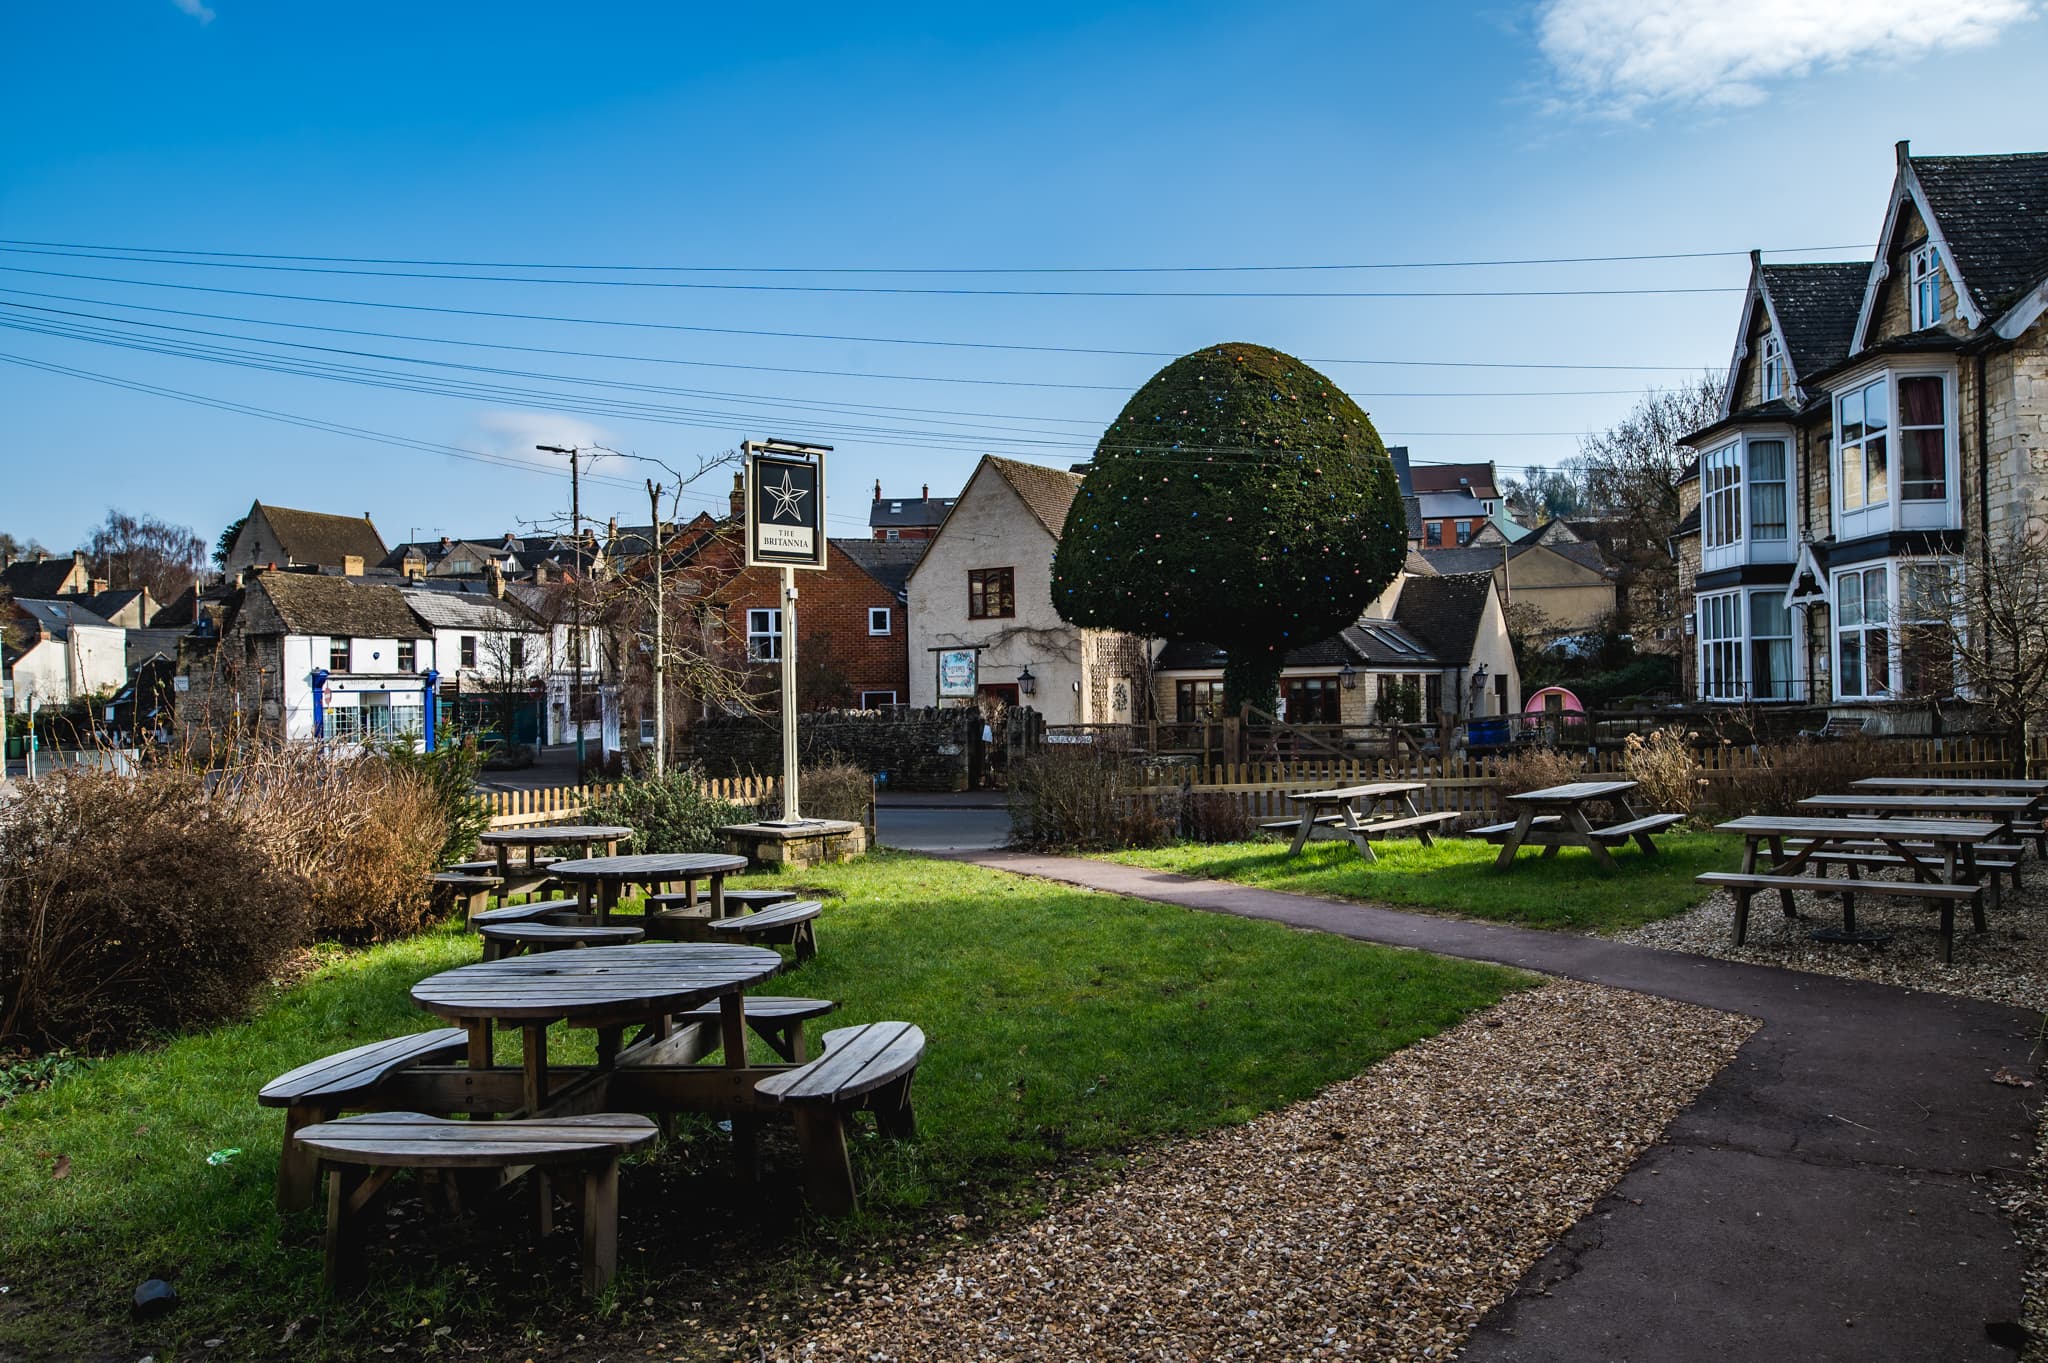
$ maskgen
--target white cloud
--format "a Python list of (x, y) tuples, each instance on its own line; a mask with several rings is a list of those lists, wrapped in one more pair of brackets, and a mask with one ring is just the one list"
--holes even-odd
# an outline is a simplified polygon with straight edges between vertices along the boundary
[(182, 12), (194, 18), (203, 25), (211, 23), (215, 17), (215, 12), (200, 0), (172, 0), (173, 4)]
[(1903, 61), (1935, 51), (1988, 44), (2006, 27), (2036, 15), (2041, 0), (1544, 0), (1538, 14), (1539, 43), (1572, 95), (1560, 105), (1624, 115), (1656, 102), (1728, 107), (1761, 103), (1769, 82), (1861, 61)]
[[(601, 427), (573, 416), (540, 412), (508, 410), (485, 412), (476, 419), (484, 438), (476, 443), (483, 451), (531, 463), (554, 462), (567, 469), (566, 458), (539, 452), (534, 446), (543, 444), (571, 447), (584, 447), (596, 444), (617, 446), (618, 440)], [(586, 456), (583, 466), (587, 471), (597, 461)]]

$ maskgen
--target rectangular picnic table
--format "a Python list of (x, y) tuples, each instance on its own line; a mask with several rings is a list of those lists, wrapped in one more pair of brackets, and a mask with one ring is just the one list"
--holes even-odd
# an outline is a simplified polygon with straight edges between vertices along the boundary
[[(1729, 887), (1736, 897), (1735, 943), (1741, 945), (1746, 935), (1749, 896), (1760, 890), (1777, 890), (1785, 916), (1798, 917), (1791, 893), (1809, 869), (1817, 871), (1812, 886), (1844, 896), (1844, 937), (1855, 937), (1854, 896), (1857, 892), (1926, 899), (1941, 907), (1945, 962), (1952, 958), (1953, 908), (1958, 901), (1971, 904), (1976, 931), (1985, 931), (1984, 899), (1990, 888), (1975, 855), (1977, 846), (1995, 837), (2005, 825), (1997, 820), (1957, 818), (1892, 818), (1749, 815), (1718, 825), (1718, 831), (1741, 834), (1746, 847), (1739, 873), (1709, 873), (1698, 878), (1703, 883)], [(1914, 874), (1914, 883), (1858, 881), (1859, 870), (1905, 868)], [(1850, 880), (1827, 885), (1826, 867), (1843, 864)], [(1770, 862), (1760, 872), (1756, 863), (1768, 851)]]
[(2048, 817), (2048, 779), (1909, 777), (1863, 777), (1850, 783), (1851, 790), (1877, 793), (1918, 794), (1930, 796), (2022, 796), (2029, 799), (2030, 805), (2021, 818), (2020, 835), (2033, 839), (2039, 854), (2048, 859), (2048, 825), (2044, 825), (2044, 817)]
[[(1350, 840), (1367, 862), (1377, 860), (1368, 840), (1387, 833), (1412, 829), (1424, 847), (1432, 845), (1430, 827), (1456, 819), (1456, 813), (1422, 814), (1415, 803), (1415, 793), (1428, 789), (1425, 782), (1393, 781), (1290, 794), (1285, 797), (1301, 806), (1299, 820), (1277, 820), (1260, 826), (1278, 832), (1294, 826), (1297, 830), (1288, 855), (1297, 855), (1318, 827), (1329, 827)], [(1378, 812), (1382, 805), (1390, 806), (1385, 813)]]
[[(1616, 867), (1607, 845), (1625, 843), (1633, 838), (1646, 855), (1657, 854), (1650, 836), (1682, 821), (1683, 815), (1642, 813), (1630, 797), (1639, 784), (1625, 779), (1575, 782), (1503, 797), (1518, 812), (1515, 821), (1475, 830), (1476, 835), (1503, 844), (1495, 866), (1507, 869), (1523, 845), (1541, 846), (1545, 857), (1555, 856), (1560, 847), (1576, 846), (1588, 849), (1597, 865), (1609, 870)], [(1605, 803), (1621, 816), (1618, 822), (1596, 827), (1587, 816), (1587, 807)]]

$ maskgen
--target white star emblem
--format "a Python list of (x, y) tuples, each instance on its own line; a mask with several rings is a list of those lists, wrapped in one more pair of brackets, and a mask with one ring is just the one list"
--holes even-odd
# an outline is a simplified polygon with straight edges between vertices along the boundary
[(808, 490), (793, 488), (790, 472), (785, 469), (781, 487), (769, 486), (765, 489), (775, 504), (770, 514), (771, 519), (787, 518), (794, 521), (802, 521), (800, 502), (808, 494)]

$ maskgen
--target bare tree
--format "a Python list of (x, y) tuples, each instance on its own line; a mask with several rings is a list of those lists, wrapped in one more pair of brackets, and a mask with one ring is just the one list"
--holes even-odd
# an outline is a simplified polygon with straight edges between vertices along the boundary
[(2048, 708), (2048, 523), (2038, 518), (1989, 545), (1976, 535), (1960, 560), (1907, 565), (1900, 584), (1901, 618), (1896, 625), (1902, 664), (1903, 698), (1971, 708), (2016, 747), (2015, 766), (2022, 776), (2032, 776), (2030, 744)]
[(138, 518), (118, 509), (110, 509), (103, 524), (88, 537), (85, 548), (92, 574), (120, 588), (147, 588), (158, 602), (171, 602), (195, 584), (205, 561), (206, 545), (189, 527), (173, 525), (148, 514)]
[(1607, 431), (1582, 439), (1580, 454), (1566, 466), (1576, 476), (1594, 513), (1631, 527), (1626, 548), (1619, 549), (1623, 579), (1621, 595), (1631, 630), (1672, 629), (1678, 616), (1677, 568), (1667, 546), (1682, 517), (1679, 483), (1694, 456), (1678, 441), (1719, 418), (1723, 385), (1716, 376), (1706, 374), (1676, 389), (1649, 391), (1624, 419)]

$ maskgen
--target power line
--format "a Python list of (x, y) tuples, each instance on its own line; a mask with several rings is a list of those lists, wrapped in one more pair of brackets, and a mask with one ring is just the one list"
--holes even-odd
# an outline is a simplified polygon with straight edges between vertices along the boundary
[(249, 261), (202, 260), (172, 261), (81, 251), (50, 251), (19, 247), (0, 247), (3, 251), (126, 263), (354, 277), (585, 287), (755, 293), (840, 294), (900, 296), (1093, 298), (1114, 299), (1183, 299), (1378, 300), (1440, 298), (1540, 298), (1736, 294), (1744, 291), (1738, 286), (1668, 286), (1553, 289), (1403, 290), (1140, 290), (795, 284), (674, 280), (560, 278), (493, 274), (456, 274), (426, 270), (404, 270), (357, 267), (272, 264)]
[[(611, 318), (593, 318), (302, 295), (34, 269), (17, 266), (0, 266), (0, 271), (111, 284), (325, 305), (358, 307), (504, 320), (517, 320), (716, 335), (1009, 352), (1113, 356), (1152, 359), (1179, 359), (1176, 352), (1115, 348), (867, 336), (735, 328)], [(1627, 364), (1563, 364), (1322, 358), (1309, 357), (1303, 362), (1318, 365), (1404, 365), (1423, 367), (1533, 370), (1573, 369), (1618, 372), (1701, 372), (1702, 366)]]
[[(1750, 254), (1742, 249), (1600, 255), (1390, 262), (1152, 266), (1009, 266), (953, 267), (691, 265), (482, 261), (310, 255), (0, 239), (0, 248), (55, 254), (78, 252), (122, 252), (132, 256), (188, 256), (204, 258), (308, 263), (452, 268), (726, 274), (820, 274), (953, 276), (960, 275), (1113, 275), (1328, 272), (1497, 267), (1734, 258)], [(1826, 251), (1869, 251), (1875, 247), (1867, 243), (1766, 249), (1763, 255), (1811, 254)]]

